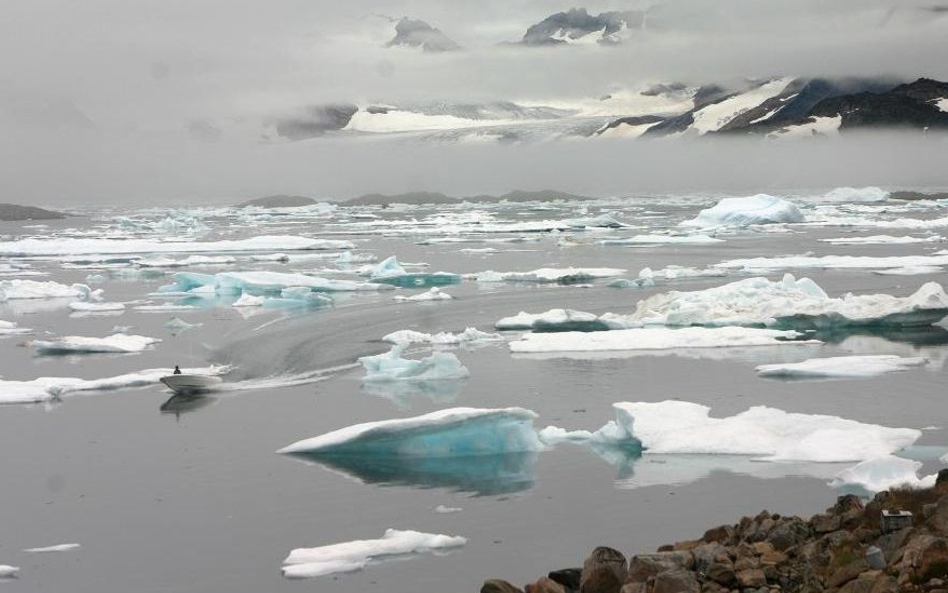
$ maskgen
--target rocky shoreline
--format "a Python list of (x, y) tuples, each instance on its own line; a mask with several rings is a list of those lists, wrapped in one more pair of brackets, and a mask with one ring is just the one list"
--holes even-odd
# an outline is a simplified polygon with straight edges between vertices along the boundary
[[(866, 503), (856, 495), (840, 496), (834, 506), (808, 520), (795, 516), (783, 516), (764, 511), (755, 516), (742, 518), (738, 523), (710, 528), (701, 538), (662, 546), (654, 553), (633, 555), (628, 562), (621, 551), (605, 547), (595, 548), (581, 567), (555, 570), (522, 589), (504, 580), (492, 579), (485, 582), (480, 593), (758, 593), (837, 591), (841, 593), (877, 593), (906, 592), (948, 593), (948, 470), (941, 470), (935, 487), (923, 490), (895, 490), (880, 493)], [(912, 514), (896, 516), (903, 524), (882, 516), (896, 509)]]

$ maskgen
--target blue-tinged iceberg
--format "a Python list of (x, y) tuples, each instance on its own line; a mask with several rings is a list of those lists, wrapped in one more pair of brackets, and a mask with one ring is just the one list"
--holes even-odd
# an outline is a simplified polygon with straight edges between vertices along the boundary
[(367, 372), (362, 381), (369, 382), (406, 381), (427, 381), (463, 379), (469, 376), (468, 370), (461, 363), (455, 355), (447, 352), (434, 352), (431, 356), (420, 359), (406, 359), (401, 356), (404, 349), (404, 345), (394, 345), (389, 352), (377, 355), (363, 357), (359, 360)]
[(331, 279), (295, 273), (287, 273), (259, 271), (255, 272), (224, 272), (213, 275), (187, 272), (181, 272), (173, 274), (174, 284), (163, 286), (158, 291), (165, 293), (184, 293), (195, 294), (207, 286), (210, 294), (239, 294), (243, 292), (254, 294), (278, 294), (283, 298), (298, 298), (301, 293), (295, 292), (291, 297), (283, 293), (287, 289), (306, 289), (310, 291), (328, 292), (366, 291), (390, 290), (394, 288), (388, 284)]
[(367, 276), (374, 282), (383, 283), (405, 288), (430, 287), (453, 285), (461, 282), (461, 275), (445, 272), (423, 273), (416, 273), (408, 272), (397, 260), (396, 256), (391, 256), (374, 266), (368, 266), (359, 272), (363, 275)]

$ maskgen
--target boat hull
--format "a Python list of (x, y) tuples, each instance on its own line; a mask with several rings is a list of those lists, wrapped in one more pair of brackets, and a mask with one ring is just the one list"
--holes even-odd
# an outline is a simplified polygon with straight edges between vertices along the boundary
[(195, 375), (180, 374), (161, 377), (160, 381), (177, 394), (190, 394), (206, 392), (211, 390), (222, 382), (221, 377), (206, 375)]

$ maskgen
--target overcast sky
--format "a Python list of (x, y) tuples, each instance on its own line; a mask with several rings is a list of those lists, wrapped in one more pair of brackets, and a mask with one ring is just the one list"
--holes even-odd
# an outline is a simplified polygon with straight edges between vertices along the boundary
[[(519, 39), (528, 26), (574, 4), (534, 0), (349, 0), (343, 3), (320, 0), (6, 0), (0, 28), (0, 201), (57, 205), (92, 202), (213, 201), (283, 192), (322, 196), (421, 188), (463, 193), (559, 185), (599, 193), (635, 193), (635, 183), (673, 190), (706, 182), (698, 175), (685, 178), (635, 170), (635, 164), (667, 150), (626, 143), (576, 143), (568, 147), (404, 148), (392, 143), (322, 139), (293, 143), (272, 140), (272, 122), (306, 106), (328, 102), (516, 100), (539, 103), (594, 97), (615, 88), (640, 86), (645, 82), (682, 81), (694, 84), (777, 75), (884, 75), (913, 79), (923, 75), (948, 81), (948, 2), (879, 0), (670, 0), (656, 3), (601, 1), (584, 3), (589, 11), (647, 9), (646, 29), (621, 47), (527, 48), (501, 44)], [(385, 46), (392, 28), (384, 16), (424, 19), (461, 45), (464, 51), (436, 55)], [(930, 146), (921, 146), (917, 162), (890, 168), (894, 184), (923, 174), (907, 170), (925, 164)], [(583, 172), (603, 173), (603, 160), (626, 167), (604, 183)], [(837, 174), (812, 172), (814, 184)], [(570, 177), (560, 167), (564, 159), (574, 165)], [(866, 150), (864, 163), (879, 154)], [(776, 172), (771, 182), (792, 174)], [(865, 176), (881, 174), (870, 166)]]

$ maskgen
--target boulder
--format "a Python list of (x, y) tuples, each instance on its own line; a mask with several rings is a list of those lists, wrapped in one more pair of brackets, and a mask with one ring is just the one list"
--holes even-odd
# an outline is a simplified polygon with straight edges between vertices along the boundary
[(827, 513), (815, 515), (810, 519), (810, 524), (815, 532), (819, 534), (832, 532), (838, 530), (840, 527), (841, 521), (839, 516)]
[(585, 561), (580, 578), (580, 593), (618, 593), (625, 582), (628, 575), (628, 568), (625, 557), (622, 553), (614, 549), (606, 547), (597, 547)]
[(707, 577), (716, 583), (728, 587), (734, 584), (736, 580), (736, 574), (732, 563), (728, 561), (726, 562), (716, 562), (707, 567), (704, 573)]
[(656, 576), (652, 589), (652, 593), (701, 593), (701, 587), (694, 573), (690, 571), (682, 569), (674, 569), (662, 573)]
[(710, 566), (723, 560), (730, 563), (726, 547), (716, 542), (712, 542), (697, 546), (692, 551), (694, 562), (694, 569), (698, 572), (706, 573)]
[(773, 545), (776, 550), (783, 551), (800, 544), (812, 536), (812, 532), (810, 526), (802, 519), (798, 517), (790, 517), (780, 522), (768, 535), (766, 540)]
[(526, 585), (525, 589), (525, 593), (566, 593), (564, 586), (554, 581), (548, 577), (542, 577), (533, 583)]
[(948, 493), (939, 499), (935, 504), (935, 508), (931, 512), (928, 522), (935, 531), (943, 535), (948, 535)]
[(703, 541), (708, 542), (715, 542), (723, 544), (726, 544), (731, 541), (735, 533), (734, 527), (727, 525), (721, 525), (721, 526), (710, 529), (706, 531), (702, 538)]
[(499, 579), (490, 579), (485, 581), (481, 588), (480, 593), (524, 593), (522, 590), (507, 582)]
[(742, 588), (754, 588), (763, 587), (767, 584), (767, 580), (763, 570), (757, 569), (747, 569), (737, 572), (736, 577), (738, 582)]
[(915, 560), (913, 580), (916, 583), (925, 583), (932, 579), (948, 577), (948, 539), (944, 538), (935, 538), (928, 542), (924, 547), (920, 548)]
[(628, 580), (632, 582), (643, 582), (652, 577), (669, 570), (680, 569), (691, 570), (694, 566), (694, 555), (690, 552), (661, 552), (653, 554), (646, 554), (634, 556), (630, 562)]
[(552, 571), (548, 573), (548, 577), (555, 582), (560, 584), (568, 591), (578, 591), (580, 587), (582, 568), (568, 568)]

